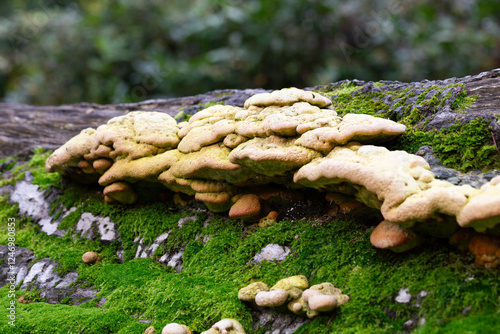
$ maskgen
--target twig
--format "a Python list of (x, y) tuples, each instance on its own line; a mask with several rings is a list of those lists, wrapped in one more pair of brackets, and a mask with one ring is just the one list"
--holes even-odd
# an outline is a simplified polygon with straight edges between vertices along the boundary
[(500, 151), (497, 145), (493, 132), (491, 130), (491, 133), (493, 141), (495, 148), (500, 155)]
[(96, 305), (100, 307), (105, 311), (107, 311), (107, 309), (106, 309), (97, 303), (93, 303)]
[(330, 318), (327, 323), (327, 328), (330, 324), (330, 323), (333, 319), (335, 315), (334, 313)]

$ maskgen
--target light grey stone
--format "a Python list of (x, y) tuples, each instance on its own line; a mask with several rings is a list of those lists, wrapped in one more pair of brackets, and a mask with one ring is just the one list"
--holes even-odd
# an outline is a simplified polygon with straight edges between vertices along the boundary
[(290, 253), (290, 248), (286, 246), (284, 247), (277, 244), (268, 244), (262, 249), (260, 253), (254, 256), (253, 262), (258, 263), (265, 260), (270, 261), (281, 261), (285, 260)]
[(398, 296), (396, 296), (395, 301), (399, 303), (408, 303), (411, 301), (412, 295), (408, 293), (409, 289), (407, 288), (403, 288), (398, 292)]
[(110, 242), (119, 239), (119, 234), (116, 228), (115, 223), (111, 221), (109, 217), (105, 217), (95, 216), (91, 213), (83, 212), (79, 220), (76, 225), (76, 232), (80, 234), (83, 238), (92, 239), (98, 238), (102, 241)]

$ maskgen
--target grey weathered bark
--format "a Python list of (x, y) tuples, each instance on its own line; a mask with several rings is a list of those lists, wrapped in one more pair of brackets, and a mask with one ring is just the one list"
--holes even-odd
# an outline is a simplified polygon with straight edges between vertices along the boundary
[[(182, 107), (186, 114), (192, 114), (203, 108), (206, 103), (213, 102), (222, 102), (226, 104), (241, 106), (248, 97), (263, 90), (220, 90), (194, 96), (166, 99), (158, 99), (145, 101), (137, 103), (128, 103), (112, 105), (101, 105), (89, 103), (83, 103), (59, 106), (34, 106), (15, 104), (0, 104), (0, 158), (17, 154), (24, 154), (36, 147), (41, 146), (50, 149), (55, 149), (87, 127), (96, 127), (113, 117), (121, 115), (133, 110), (153, 110), (167, 113), (172, 116), (176, 115)], [(389, 89), (397, 91), (408, 88), (423, 89), (434, 86), (444, 86), (454, 84), (464, 84), (466, 90), (469, 95), (478, 97), (475, 103), (463, 113), (455, 113), (445, 106), (436, 112), (433, 116), (433, 121), (428, 125), (435, 129), (445, 127), (456, 121), (466, 121), (479, 117), (491, 121), (493, 139), (500, 145), (500, 125), (497, 121), (500, 117), (500, 68), (473, 76), (433, 81), (425, 81), (413, 83), (383, 82)], [(376, 87), (371, 83), (356, 80), (347, 82), (364, 87), (355, 94), (370, 94)], [(390, 105), (398, 102), (394, 100), (383, 101)], [(418, 101), (413, 106), (419, 108)], [(327, 86), (317, 86), (316, 89)]]

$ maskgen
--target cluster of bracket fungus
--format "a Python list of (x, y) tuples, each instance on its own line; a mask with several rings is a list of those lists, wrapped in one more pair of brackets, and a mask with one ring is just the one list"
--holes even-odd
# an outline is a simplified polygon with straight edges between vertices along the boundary
[(323, 283), (309, 287), (308, 281), (306, 277), (301, 275), (297, 275), (280, 280), (271, 288), (263, 282), (255, 282), (239, 290), (238, 295), (239, 300), (250, 304), (255, 307), (272, 307), (288, 311), (301, 316), (306, 316), (311, 319), (316, 317), (322, 313), (331, 312), (349, 301), (349, 296), (343, 294), (341, 290), (335, 287), (330, 283)]
[(188, 195), (203, 203), (213, 212), (229, 212), (230, 217), (256, 220), (275, 209), (266, 205), (273, 197), (304, 189), (317, 189), (327, 199), (349, 198), (341, 203), (341, 211), (347, 212), (359, 206), (356, 201), (381, 212), (384, 221), (372, 238), (372, 243), (378, 247), (402, 251), (417, 245), (421, 234), (450, 238), (459, 228), (471, 228), (481, 233), (495, 234), (495, 226), (500, 226), (500, 175), (478, 189), (468, 186), (457, 186), (435, 178), (424, 158), (401, 151), (391, 151), (375, 144), (392, 139), (405, 131), (405, 126), (388, 120), (361, 114), (348, 114), (340, 118), (333, 109), (329, 99), (316, 93), (292, 88), (252, 96), (245, 103), (244, 107), (217, 105), (202, 110), (185, 122), (178, 123), (171, 117), (163, 113), (135, 111), (113, 119), (96, 129), (86, 129), (55, 151), (46, 161), (47, 171), (71, 175), (85, 182), (97, 182), (104, 187), (105, 201), (131, 204), (137, 200), (136, 188), (163, 186), (176, 193), (174, 200), (179, 203), (189, 203)]

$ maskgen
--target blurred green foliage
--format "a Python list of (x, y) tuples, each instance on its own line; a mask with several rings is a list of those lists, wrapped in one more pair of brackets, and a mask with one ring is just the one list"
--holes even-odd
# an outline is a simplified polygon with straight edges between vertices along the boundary
[(0, 100), (36, 104), (55, 104), (83, 101), (103, 103), (129, 102), (158, 97), (185, 96), (216, 89), (262, 87), (266, 88), (301, 87), (323, 84), (344, 79), (417, 81), (424, 79), (436, 79), (473, 74), (500, 66), (500, 2), (492, 0), (429, 1), (365, 0), (340, 1), (298, 0), (279, 1), (263, 0), (220, 0), (216, 1), (190, 0), (2, 0), (0, 6)]

